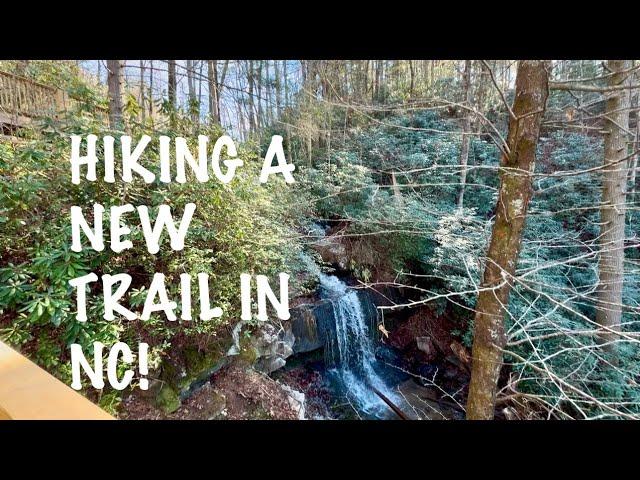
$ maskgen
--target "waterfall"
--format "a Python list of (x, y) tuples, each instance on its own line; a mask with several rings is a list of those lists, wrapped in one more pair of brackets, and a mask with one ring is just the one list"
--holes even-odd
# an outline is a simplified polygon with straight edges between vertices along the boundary
[(369, 324), (369, 319), (375, 319), (368, 308), (364, 308), (358, 292), (350, 288), (336, 276), (327, 275), (320, 272), (319, 277), (322, 297), (330, 302), (333, 310), (334, 325), (326, 329), (325, 359), (330, 373), (336, 377), (348, 399), (356, 409), (368, 416), (377, 417), (388, 416), (389, 408), (372, 389), (373, 386), (392, 400), (397, 400), (397, 395), (388, 387), (375, 368), (376, 362), (375, 354), (373, 325)]

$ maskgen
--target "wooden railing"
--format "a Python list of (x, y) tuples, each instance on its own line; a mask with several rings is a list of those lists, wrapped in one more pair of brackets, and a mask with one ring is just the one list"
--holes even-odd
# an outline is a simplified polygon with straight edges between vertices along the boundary
[(0, 108), (5, 114), (12, 115), (30, 117), (38, 117), (54, 115), (62, 109), (62, 90), (57, 89), (11, 73), (0, 71)]
[(14, 350), (0, 341), (0, 419), (68, 419), (107, 420), (113, 418), (97, 406)]
[[(0, 123), (19, 127), (29, 123), (33, 119), (57, 116), (61, 113), (72, 109), (83, 103), (82, 99), (72, 97), (61, 89), (40, 83), (31, 79), (0, 70)], [(107, 108), (98, 107), (96, 112), (102, 120), (107, 120)]]

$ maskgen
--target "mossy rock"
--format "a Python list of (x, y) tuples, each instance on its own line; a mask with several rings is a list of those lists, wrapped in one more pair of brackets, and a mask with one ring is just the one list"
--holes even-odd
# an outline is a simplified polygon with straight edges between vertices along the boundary
[(257, 349), (251, 345), (246, 345), (241, 348), (239, 355), (238, 354), (237, 361), (243, 365), (247, 366), (251, 366), (255, 364), (259, 357)]
[(243, 335), (240, 337), (239, 348), (240, 346), (239, 353), (236, 358), (237, 362), (245, 366), (253, 366), (259, 357), (259, 353), (255, 346), (253, 345), (251, 335)]
[(158, 394), (155, 399), (156, 406), (161, 409), (166, 413), (169, 414), (174, 412), (181, 406), (181, 402), (179, 396), (173, 388), (169, 385), (165, 384), (160, 390)]
[(176, 364), (171, 360), (166, 358), (161, 361), (161, 370), (160, 377), (164, 382), (169, 382), (178, 375), (178, 368)]
[(225, 363), (226, 352), (224, 340), (210, 343), (205, 349), (200, 350), (196, 347), (186, 347), (182, 352), (182, 358), (178, 360), (175, 359), (171, 360), (168, 359), (163, 362), (161, 379), (178, 392), (179, 397), (183, 399), (189, 396), (193, 385), (201, 382), (211, 375)]
[(212, 344), (202, 351), (195, 347), (189, 347), (184, 350), (183, 355), (184, 355), (187, 377), (196, 378), (204, 371), (208, 370), (219, 363), (225, 355), (225, 350), (216, 344)]

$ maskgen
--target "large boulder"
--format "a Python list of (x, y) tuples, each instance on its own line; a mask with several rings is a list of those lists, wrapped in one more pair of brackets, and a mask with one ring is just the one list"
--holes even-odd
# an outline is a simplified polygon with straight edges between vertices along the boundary
[(302, 353), (312, 351), (324, 347), (324, 335), (318, 324), (318, 320), (316, 316), (317, 305), (305, 305), (291, 310), (291, 319), (290, 317), (291, 330), (295, 340), (293, 346), (294, 353)]
[(283, 391), (286, 393), (289, 404), (294, 412), (295, 412), (299, 420), (306, 420), (305, 394), (292, 388), (287, 385), (280, 383), (278, 383)]
[(207, 382), (212, 375), (225, 365), (227, 360), (225, 355), (228, 344), (226, 339), (220, 338), (211, 342), (203, 348), (192, 346), (186, 347), (177, 355), (163, 359), (159, 372), (152, 374), (153, 380), (151, 384), (150, 392), (145, 395), (155, 397), (155, 404), (166, 413), (171, 413), (178, 409), (181, 403)]
[(425, 354), (427, 361), (434, 361), (437, 356), (437, 351), (432, 339), (428, 336), (419, 336), (415, 338), (416, 342), (417, 349)]
[[(279, 327), (267, 322), (262, 322), (257, 325), (249, 325), (245, 322), (239, 322), (233, 330), (232, 335), (234, 341), (232, 346), (226, 354), (230, 356), (239, 356), (239, 359), (252, 366), (257, 370), (268, 374), (284, 366), (288, 357), (292, 355), (295, 338), (291, 330), (290, 322), (285, 322)], [(247, 337), (242, 335), (243, 328), (250, 328), (252, 333)]]
[(324, 262), (330, 264), (337, 266), (340, 270), (347, 270), (349, 263), (349, 258), (344, 244), (334, 237), (329, 236), (321, 239), (314, 244), (313, 247), (318, 253)]
[[(324, 301), (314, 304), (301, 305), (290, 310), (291, 316), (289, 320), (281, 322), (277, 325), (267, 322), (261, 322), (257, 325), (239, 321), (232, 332), (233, 346), (228, 350), (227, 355), (236, 356), (247, 364), (264, 373), (268, 374), (284, 366), (287, 358), (293, 354), (304, 353), (323, 348), (325, 343), (326, 335), (325, 324), (332, 321), (333, 309), (329, 301)], [(249, 331), (249, 335), (244, 335), (245, 331)]]

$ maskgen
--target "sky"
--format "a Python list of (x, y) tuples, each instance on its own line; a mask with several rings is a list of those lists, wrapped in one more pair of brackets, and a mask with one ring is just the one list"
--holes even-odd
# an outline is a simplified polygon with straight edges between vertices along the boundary
[[(238, 107), (246, 109), (246, 101), (248, 97), (248, 90), (246, 70), (246, 61), (238, 61), (230, 60), (221, 98), (221, 107), (222, 125), (237, 133), (239, 129)], [(145, 69), (144, 82), (148, 90), (151, 80), (151, 67), (153, 67), (153, 96), (155, 100), (166, 98), (168, 82), (167, 60), (142, 60)], [(207, 75), (207, 60), (193, 60), (196, 73), (196, 92), (200, 97), (200, 115), (203, 120), (209, 113)], [(177, 79), (177, 97), (178, 105), (184, 108), (188, 102), (187, 60), (178, 60), (176, 69)], [(106, 84), (107, 73), (106, 60), (84, 60), (79, 62), (80, 67), (100, 80), (101, 84)], [(140, 85), (141, 60), (125, 60), (125, 80), (128, 85)], [(295, 60), (286, 60), (287, 80), (292, 91), (300, 84), (300, 62)], [(220, 78), (224, 61), (218, 59), (218, 70)], [(273, 62), (271, 60), (269, 79), (274, 80)], [(263, 108), (266, 107), (267, 100), (262, 98)]]

